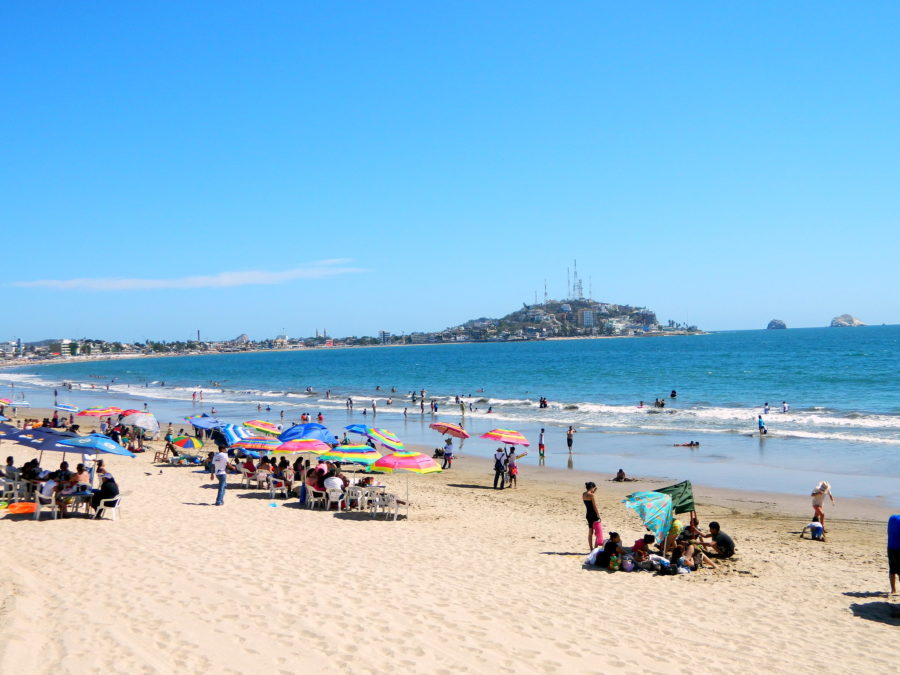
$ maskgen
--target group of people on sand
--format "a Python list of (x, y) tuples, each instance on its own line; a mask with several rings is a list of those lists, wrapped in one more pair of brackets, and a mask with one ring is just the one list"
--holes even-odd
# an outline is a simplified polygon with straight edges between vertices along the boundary
[(722, 559), (731, 558), (735, 552), (735, 545), (731, 537), (722, 531), (718, 522), (709, 522), (708, 532), (701, 532), (697, 518), (693, 515), (687, 526), (676, 518), (664, 540), (659, 542), (654, 534), (646, 533), (630, 547), (624, 547), (619, 532), (610, 532), (609, 537), (604, 540), (603, 527), (596, 500), (597, 485), (593, 482), (587, 482), (582, 496), (588, 525), (588, 545), (591, 552), (586, 559), (587, 564), (617, 571), (645, 570), (671, 574), (684, 574), (704, 567), (717, 568), (714, 558)]
[(70, 470), (68, 461), (62, 461), (57, 471), (50, 471), (42, 468), (37, 458), (30, 460), (20, 467), (16, 467), (14, 457), (8, 456), (3, 471), (3, 478), (8, 481), (25, 481), (33, 484), (41, 505), (57, 504), (62, 517), (67, 517), (69, 508), (73, 503), (77, 495), (89, 494), (91, 498), (88, 503), (92, 509), (96, 510), (104, 500), (113, 499), (119, 495), (119, 488), (112, 474), (108, 473), (102, 460), (97, 460), (93, 470), (100, 478), (100, 488), (93, 489), (91, 471), (82, 463), (78, 463), (74, 471)]

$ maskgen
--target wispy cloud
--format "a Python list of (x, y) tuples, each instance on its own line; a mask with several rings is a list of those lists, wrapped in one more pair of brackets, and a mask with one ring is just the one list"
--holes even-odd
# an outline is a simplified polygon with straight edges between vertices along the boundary
[(122, 278), (82, 278), (59, 280), (50, 280), (16, 281), (11, 285), (24, 288), (46, 288), (60, 290), (116, 291), (133, 290), (221, 288), (254, 285), (273, 285), (300, 279), (316, 279), (366, 271), (364, 269), (348, 266), (350, 259), (330, 259), (305, 264), (301, 266), (279, 271), (263, 270), (230, 271), (209, 275), (202, 275), (168, 279)]

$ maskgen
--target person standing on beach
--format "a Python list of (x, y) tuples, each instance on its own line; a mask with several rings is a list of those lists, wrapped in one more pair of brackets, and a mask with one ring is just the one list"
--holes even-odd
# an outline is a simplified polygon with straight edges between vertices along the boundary
[(227, 482), (228, 454), (222, 448), (213, 456), (212, 463), (212, 470), (218, 482), (218, 490), (215, 505), (219, 506), (223, 505)]
[(539, 465), (543, 465), (545, 461), (545, 429), (541, 428), (539, 436), (538, 446), (539, 456)]
[(890, 591), (892, 595), (897, 595), (896, 577), (900, 576), (900, 515), (893, 515), (889, 518), (888, 525), (888, 539), (887, 546), (888, 550)]
[(767, 434), (767, 429), (764, 421), (762, 415), (758, 415), (758, 430), (760, 435), (763, 435)]
[(446, 437), (445, 444), (443, 450), (443, 462), (442, 469), (449, 469), (452, 467), (453, 453), (453, 445), (451, 437)]
[(504, 489), (505, 485), (506, 465), (505, 467), (506, 457), (506, 453), (502, 447), (499, 446), (493, 457), (495, 462), (494, 467), (495, 474), (493, 484), (494, 489), (498, 489), (498, 480), (499, 482), (499, 489)]
[(783, 401), (782, 406), (782, 412), (785, 413), (789, 412), (790, 407), (788, 403), (785, 401)]
[(768, 402), (765, 402), (764, 407), (763, 413), (767, 415), (768, 415), (770, 411), (770, 407)]
[(830, 484), (826, 481), (821, 481), (811, 493), (814, 516), (818, 516), (818, 522), (822, 525), (823, 531), (827, 533), (825, 522), (824, 503), (826, 494), (830, 500), (832, 505), (835, 505), (835, 500), (831, 492)]
[(569, 426), (566, 435), (566, 439), (568, 450), (571, 454), (572, 451), (574, 434), (577, 433), (573, 426)]
[(602, 525), (595, 499), (595, 494), (598, 486), (593, 482), (585, 482), (585, 491), (582, 498), (586, 511), (586, 517), (589, 529), (588, 536), (589, 545), (588, 550), (593, 551), (594, 547), (603, 545), (603, 538)]

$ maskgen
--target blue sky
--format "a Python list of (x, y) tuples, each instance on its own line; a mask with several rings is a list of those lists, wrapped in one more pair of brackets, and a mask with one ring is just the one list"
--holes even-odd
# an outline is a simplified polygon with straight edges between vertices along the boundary
[(199, 329), (208, 337), (310, 335), (319, 327), (339, 336), (438, 329), (475, 317), (503, 315), (542, 292), (545, 278), (552, 298), (566, 295), (566, 268), (575, 260), (599, 300), (649, 306), (663, 319), (689, 320), (707, 329), (761, 328), (774, 316), (793, 326), (823, 325), (845, 311), (872, 323), (900, 323), (900, 227), (900, 94), (899, 5), (895, 3), (645, 3), (417, 2), (121, 3), (9, 2), (0, 5), (0, 135), (0, 222), (4, 254), (2, 338), (90, 337), (184, 339)]

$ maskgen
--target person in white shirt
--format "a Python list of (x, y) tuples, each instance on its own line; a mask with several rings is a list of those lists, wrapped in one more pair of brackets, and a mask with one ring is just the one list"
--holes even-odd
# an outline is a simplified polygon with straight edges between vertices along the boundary
[(224, 450), (221, 450), (213, 456), (212, 463), (213, 472), (218, 482), (218, 490), (215, 505), (223, 505), (225, 492), (227, 485), (227, 471), (229, 467), (228, 456)]

